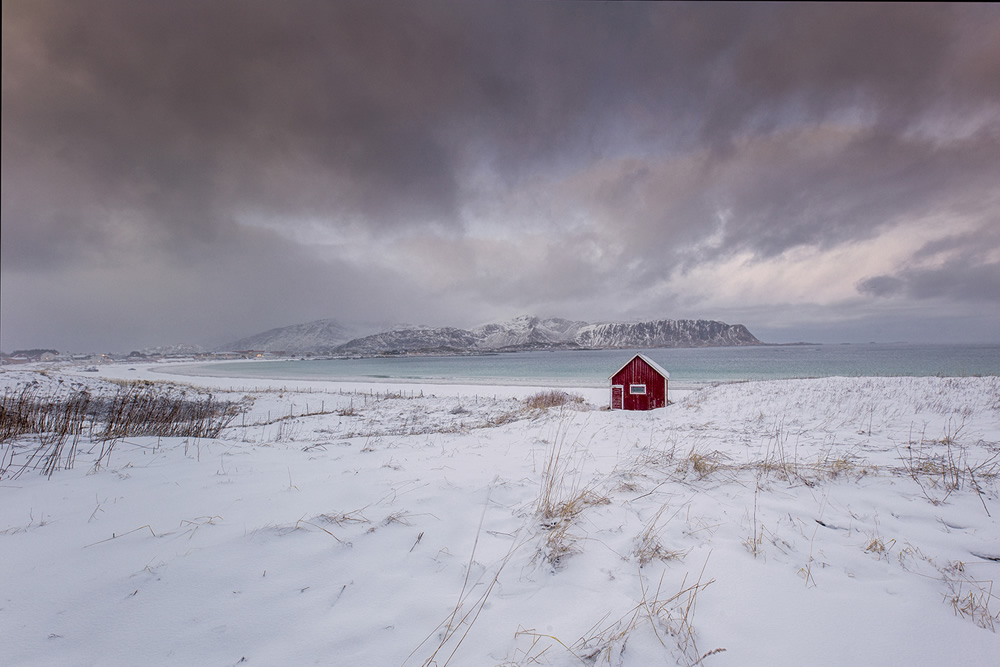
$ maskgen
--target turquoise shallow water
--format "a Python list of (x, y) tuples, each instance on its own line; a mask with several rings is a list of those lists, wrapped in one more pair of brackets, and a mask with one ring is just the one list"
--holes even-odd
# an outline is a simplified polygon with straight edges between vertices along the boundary
[(176, 367), (177, 372), (224, 377), (405, 382), (572, 386), (606, 386), (608, 377), (639, 350), (669, 371), (673, 388), (695, 388), (718, 382), (838, 376), (938, 376), (1000, 375), (1000, 345), (855, 344), (851, 345), (813, 345), (635, 350), (551, 351), (488, 354), (472, 356), (420, 356), (350, 359), (229, 362)]

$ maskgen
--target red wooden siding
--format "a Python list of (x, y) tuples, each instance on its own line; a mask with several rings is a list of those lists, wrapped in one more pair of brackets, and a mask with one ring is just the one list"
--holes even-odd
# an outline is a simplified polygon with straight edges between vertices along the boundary
[[(645, 361), (637, 355), (610, 379), (612, 387), (620, 384), (623, 388), (621, 409), (630, 410), (647, 410), (667, 406), (667, 379)], [(634, 384), (641, 384), (646, 386), (646, 394), (632, 394), (629, 387)], [(612, 399), (612, 409), (617, 409), (614, 392), (613, 388)]]

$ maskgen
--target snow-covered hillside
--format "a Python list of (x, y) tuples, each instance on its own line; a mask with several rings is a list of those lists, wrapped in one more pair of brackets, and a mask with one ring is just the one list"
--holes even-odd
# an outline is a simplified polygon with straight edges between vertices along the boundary
[[(0, 444), (0, 619), (5, 665), (268, 664), (431, 665), (868, 665), (996, 665), (1000, 566), (1000, 378), (861, 378), (739, 383), (671, 396), (676, 404), (647, 414), (599, 410), (605, 390), (580, 390), (588, 402), (534, 408), (524, 400), (539, 389), (374, 385), (196, 378), (177, 388), (187, 402), (228, 402), (246, 409), (214, 438), (134, 436), (101, 442), (99, 429), (81, 432), (73, 465), (42, 476), (28, 457), (55, 438), (7, 437)], [(121, 391), (94, 375), (18, 370), (0, 372), (8, 396), (30, 385), (36, 397)], [(148, 372), (110, 365), (100, 378), (155, 378)]]
[(451, 327), (399, 326), (384, 331), (352, 336), (350, 330), (332, 320), (325, 320), (268, 331), (230, 344), (227, 349), (253, 349), (300, 354), (304, 353), (366, 355), (405, 352), (435, 352), (446, 353), (503, 350), (526, 350), (544, 348), (577, 348), (588, 349), (757, 345), (761, 342), (743, 326), (704, 320), (658, 320), (642, 322), (590, 324), (580, 321), (522, 316), (505, 322), (487, 324), (468, 330)]
[(374, 334), (347, 342), (336, 349), (337, 354), (369, 355), (410, 351), (433, 352), (458, 352), (467, 350), (475, 346), (477, 338), (468, 331), (456, 328), (410, 327)]
[(557, 346), (590, 349), (609, 349), (759, 345), (760, 341), (742, 325), (731, 325), (723, 322), (703, 320), (660, 320), (633, 322), (588, 323), (554, 318), (542, 319), (523, 315), (507, 322), (485, 325), (470, 331), (478, 339), (476, 345), (479, 349), (514, 349), (547, 346)]
[(540, 318), (529, 316), (521, 316), (508, 321), (484, 325), (470, 330), (477, 338), (477, 346), (486, 349), (514, 348), (542, 344), (560, 344), (575, 343), (576, 334), (583, 327), (587, 326), (586, 322), (568, 320), (557, 318)]
[(591, 348), (641, 348), (726, 346), (755, 345), (761, 343), (742, 325), (730, 325), (722, 322), (701, 320), (657, 320), (648, 322), (626, 323), (606, 323), (590, 325), (580, 329), (574, 338), (575, 342), (582, 347)]
[(277, 328), (237, 340), (221, 347), (223, 351), (234, 350), (261, 350), (271, 352), (278, 351), (296, 354), (305, 353), (328, 353), (352, 339), (370, 332), (359, 328), (346, 326), (333, 319), (325, 319), (306, 323)]

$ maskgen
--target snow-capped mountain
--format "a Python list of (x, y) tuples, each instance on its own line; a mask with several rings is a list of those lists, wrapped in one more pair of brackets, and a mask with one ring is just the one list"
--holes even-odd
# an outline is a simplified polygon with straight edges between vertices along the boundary
[(554, 318), (542, 319), (523, 315), (507, 322), (484, 325), (470, 331), (479, 339), (476, 347), (480, 349), (536, 349), (540, 347), (557, 347), (591, 349), (726, 346), (761, 344), (743, 325), (730, 325), (724, 322), (703, 320), (658, 320), (623, 323), (615, 322), (589, 324), (585, 322)]
[(555, 318), (521, 316), (505, 322), (487, 324), (468, 330), (451, 327), (398, 326), (386, 331), (360, 335), (333, 320), (324, 320), (271, 330), (232, 343), (227, 349), (249, 349), (295, 353), (336, 354), (364, 356), (391, 353), (462, 353), (499, 350), (566, 349), (602, 349), (757, 345), (762, 343), (743, 326), (705, 320), (659, 320), (623, 323), (616, 322), (592, 323)]
[(656, 320), (636, 323), (602, 323), (585, 326), (578, 331), (575, 337), (576, 343), (584, 348), (646, 348), (756, 345), (761, 343), (742, 325), (732, 325), (717, 321), (699, 320)]
[(588, 326), (586, 322), (554, 318), (542, 319), (530, 316), (521, 316), (505, 322), (487, 324), (470, 330), (478, 338), (477, 347), (485, 349), (495, 349), (557, 343), (572, 343), (578, 331), (583, 327)]
[(222, 350), (261, 350), (271, 352), (279, 351), (297, 354), (310, 353), (327, 353), (352, 340), (371, 331), (343, 325), (334, 319), (324, 319), (306, 323), (276, 328), (237, 340), (221, 347)]
[(475, 347), (478, 338), (471, 332), (463, 329), (447, 327), (436, 328), (432, 327), (404, 328), (378, 333), (352, 340), (338, 347), (336, 352), (340, 354), (359, 355), (381, 354), (399, 352), (440, 352), (444, 353), (466, 351)]

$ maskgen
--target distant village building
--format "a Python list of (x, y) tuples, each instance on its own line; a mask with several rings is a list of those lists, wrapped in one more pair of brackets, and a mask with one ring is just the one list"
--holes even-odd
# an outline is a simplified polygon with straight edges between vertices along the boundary
[(669, 373), (655, 362), (641, 354), (637, 354), (610, 377), (611, 391), (611, 399), (610, 406), (612, 410), (650, 410), (668, 405), (668, 391)]

